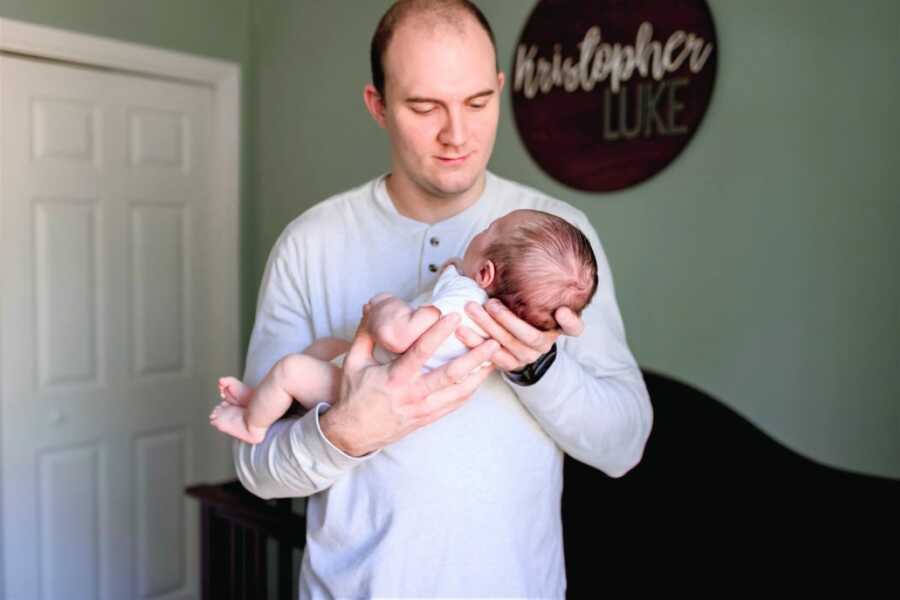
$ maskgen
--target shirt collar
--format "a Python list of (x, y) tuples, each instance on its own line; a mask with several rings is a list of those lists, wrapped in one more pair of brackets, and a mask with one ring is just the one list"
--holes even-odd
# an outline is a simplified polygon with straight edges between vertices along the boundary
[(486, 170), (485, 177), (485, 186), (480, 197), (469, 207), (457, 214), (431, 225), (410, 218), (400, 214), (397, 210), (389, 196), (386, 186), (386, 178), (389, 173), (382, 174), (373, 181), (373, 198), (381, 216), (388, 224), (409, 231), (410, 229), (423, 231), (429, 229), (442, 231), (463, 230), (469, 229), (475, 224), (482, 222), (489, 211), (490, 198), (496, 195), (495, 191), (497, 186), (496, 176)]

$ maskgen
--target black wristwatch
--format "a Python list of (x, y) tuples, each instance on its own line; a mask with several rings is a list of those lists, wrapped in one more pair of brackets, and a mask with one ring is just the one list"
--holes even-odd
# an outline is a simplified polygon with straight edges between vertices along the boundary
[(546, 353), (542, 355), (534, 362), (519, 370), (506, 372), (506, 375), (510, 381), (522, 386), (529, 386), (538, 382), (544, 374), (554, 362), (557, 354), (557, 347), (555, 342), (550, 350)]

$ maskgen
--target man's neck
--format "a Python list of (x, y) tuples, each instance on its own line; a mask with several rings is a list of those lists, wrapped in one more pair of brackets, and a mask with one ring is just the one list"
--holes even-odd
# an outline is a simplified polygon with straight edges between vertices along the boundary
[(386, 179), (386, 189), (389, 197), (399, 214), (411, 219), (430, 225), (452, 217), (462, 212), (477, 202), (483, 193), (486, 183), (486, 176), (483, 172), (478, 182), (470, 189), (456, 197), (450, 198), (433, 196), (401, 177), (389, 174)]

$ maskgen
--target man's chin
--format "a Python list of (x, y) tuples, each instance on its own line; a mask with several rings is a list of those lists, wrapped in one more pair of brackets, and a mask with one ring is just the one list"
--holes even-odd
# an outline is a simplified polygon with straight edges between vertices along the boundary
[(433, 179), (429, 182), (432, 194), (439, 197), (450, 198), (455, 198), (465, 194), (478, 184), (479, 178), (476, 174), (476, 176), (458, 177), (445, 177)]

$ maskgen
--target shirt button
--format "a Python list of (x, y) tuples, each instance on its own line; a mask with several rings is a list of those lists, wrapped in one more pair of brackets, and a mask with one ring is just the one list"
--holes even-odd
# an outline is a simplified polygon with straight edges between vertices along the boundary
[(434, 264), (429, 264), (428, 267), (429, 271), (433, 273), (436, 272), (437, 272), (437, 266)]
[(433, 246), (438, 246), (439, 244), (440, 243), (438, 238), (436, 237), (432, 237), (430, 240), (430, 244)]

